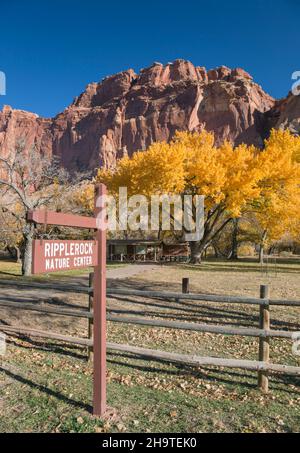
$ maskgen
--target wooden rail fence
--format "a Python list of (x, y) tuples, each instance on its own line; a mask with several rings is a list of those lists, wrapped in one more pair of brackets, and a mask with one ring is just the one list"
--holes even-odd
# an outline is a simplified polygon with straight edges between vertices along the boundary
[[(300, 376), (300, 367), (270, 363), (270, 338), (282, 338), (292, 340), (300, 338), (300, 332), (270, 329), (270, 306), (289, 306), (296, 307), (300, 306), (300, 301), (270, 299), (268, 286), (260, 286), (260, 298), (252, 298), (236, 296), (227, 296), (200, 294), (190, 294), (188, 279), (183, 279), (182, 293), (177, 292), (145, 291), (123, 288), (107, 288), (107, 296), (131, 296), (180, 302), (183, 310), (185, 302), (198, 301), (210, 303), (242, 304), (255, 305), (259, 306), (259, 327), (240, 327), (198, 323), (160, 320), (138, 316), (127, 316), (112, 314), (115, 310), (107, 309), (107, 321), (171, 329), (177, 329), (226, 335), (234, 335), (259, 338), (258, 360), (249, 360), (209, 357), (203, 357), (195, 355), (180, 354), (142, 348), (128, 345), (112, 343), (107, 344), (108, 350), (131, 354), (147, 359), (171, 362), (194, 366), (212, 366), (244, 369), (258, 371), (258, 386), (264, 393), (269, 391), (269, 372), (277, 372), (292, 375)], [(93, 320), (92, 301), (93, 297), (92, 284), (93, 275), (91, 274), (89, 280), (89, 287), (70, 285), (64, 285), (60, 288), (52, 284), (18, 282), (18, 285), (43, 289), (52, 289), (58, 291), (67, 291), (89, 294), (89, 304), (88, 309), (75, 309), (56, 307), (50, 307), (34, 303), (23, 303), (6, 300), (0, 302), (0, 307), (32, 311), (88, 319), (88, 338), (78, 338), (51, 332), (12, 326), (0, 325), (0, 330), (8, 334), (50, 339), (87, 347), (90, 357), (93, 343), (92, 338), (92, 324)], [(11, 284), (11, 281), (1, 281), (1, 285)]]

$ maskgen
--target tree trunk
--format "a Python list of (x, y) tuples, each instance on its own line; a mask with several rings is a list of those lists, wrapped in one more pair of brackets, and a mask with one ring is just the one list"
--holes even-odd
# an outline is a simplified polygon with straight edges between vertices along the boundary
[(264, 263), (264, 248), (263, 244), (260, 244), (259, 255), (259, 263), (262, 264)]
[(15, 253), (15, 252), (14, 248), (8, 245), (7, 245), (5, 249), (6, 249), (9, 254), (9, 256), (13, 259), (15, 259), (16, 258)]
[(259, 250), (259, 263), (262, 264), (264, 263), (264, 251), (265, 243), (267, 236), (267, 231), (264, 231), (262, 237)]
[(190, 263), (195, 264), (201, 264), (203, 254), (207, 248), (211, 245), (213, 240), (218, 237), (224, 228), (232, 219), (230, 217), (219, 226), (218, 227), (217, 222), (224, 211), (225, 210), (219, 210), (217, 214), (212, 221), (212, 216), (209, 221), (206, 221), (204, 225), (204, 233), (202, 239), (198, 241), (191, 241), (189, 242), (191, 253)]
[(32, 272), (31, 270), (32, 262), (32, 247), (34, 232), (34, 225), (32, 224), (26, 224), (24, 229), (23, 232), (23, 236), (24, 240), (22, 258), (22, 275), (26, 276), (30, 276)]
[(204, 251), (206, 250), (209, 245), (209, 244), (204, 245), (201, 241), (193, 241), (189, 243), (190, 245), (190, 249), (191, 253), (190, 262), (192, 264), (201, 264), (202, 260), (202, 256)]
[(214, 255), (216, 259), (220, 258), (220, 254), (218, 249), (217, 246), (213, 244), (214, 254)]
[(230, 260), (234, 260), (234, 261), (238, 260), (238, 226), (239, 220), (238, 218), (234, 218), (233, 220), (232, 218), (233, 226), (232, 239), (230, 256), (229, 257)]
[(15, 259), (17, 263), (21, 263), (21, 253), (19, 247), (15, 245), (16, 246), (7, 246), (7, 251), (8, 251), (11, 258)]
[(16, 262), (18, 263), (22, 263), (21, 254), (20, 248), (16, 246), (15, 245), (16, 255)]

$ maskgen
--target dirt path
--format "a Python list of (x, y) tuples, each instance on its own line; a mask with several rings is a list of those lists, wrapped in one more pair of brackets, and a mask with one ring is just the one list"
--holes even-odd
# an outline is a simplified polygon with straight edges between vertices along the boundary
[(109, 269), (108, 268), (107, 275), (108, 279), (120, 279), (132, 277), (147, 272), (155, 270), (157, 270), (158, 266), (159, 265), (139, 264), (133, 264), (122, 267)]

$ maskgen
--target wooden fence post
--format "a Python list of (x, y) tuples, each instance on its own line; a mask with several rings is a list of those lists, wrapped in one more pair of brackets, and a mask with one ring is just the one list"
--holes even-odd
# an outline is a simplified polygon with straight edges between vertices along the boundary
[[(93, 326), (93, 320), (94, 319), (90, 318), (88, 320), (88, 339), (92, 340)], [(89, 301), (88, 306), (89, 312), (92, 312), (93, 306), (93, 295), (89, 294)], [(90, 273), (89, 276), (89, 288), (92, 288), (93, 286), (94, 273)], [(90, 361), (92, 357), (92, 351), (93, 351), (92, 347), (88, 347), (88, 360)]]
[(183, 278), (182, 281), (182, 293), (187, 294), (189, 294), (189, 278)]
[[(270, 315), (269, 304), (267, 301), (265, 305), (260, 305), (260, 312), (259, 325), (260, 329), (269, 330), (270, 328)], [(259, 361), (265, 362), (269, 362), (270, 356), (270, 349), (269, 342), (270, 340), (268, 336), (267, 338), (259, 338)], [(269, 391), (269, 386), (268, 371), (258, 371), (258, 386), (264, 394)], [(260, 298), (269, 300), (269, 285), (260, 285)]]
[(106, 193), (106, 187), (102, 184), (95, 186), (95, 216), (97, 223), (96, 237), (98, 249), (98, 265), (94, 267), (93, 302), (93, 313), (94, 317), (93, 330), (93, 366), (94, 370), (93, 377), (93, 414), (96, 416), (103, 416), (106, 411), (106, 232), (105, 228), (106, 220), (105, 197)]

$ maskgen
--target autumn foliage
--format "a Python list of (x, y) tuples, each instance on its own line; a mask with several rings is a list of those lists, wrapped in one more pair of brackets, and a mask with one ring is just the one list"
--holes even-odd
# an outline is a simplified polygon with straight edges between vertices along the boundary
[[(299, 220), (300, 182), (300, 138), (293, 136), (289, 131), (273, 130), (263, 149), (243, 144), (236, 147), (227, 142), (219, 146), (215, 145), (213, 134), (205, 131), (199, 133), (177, 132), (170, 143), (154, 143), (145, 151), (137, 152), (131, 157), (121, 159), (114, 170), (98, 170), (97, 181), (105, 183), (112, 194), (117, 194), (120, 187), (127, 187), (129, 195), (140, 194), (148, 196), (158, 194), (197, 194), (205, 196), (205, 227), (203, 239), (192, 246), (192, 257), (195, 262), (199, 262), (204, 251), (232, 219), (250, 216), (255, 224), (259, 241), (277, 239), (288, 231), (292, 234), (298, 235)], [(81, 196), (83, 202), (88, 200), (91, 194), (87, 192)]]

